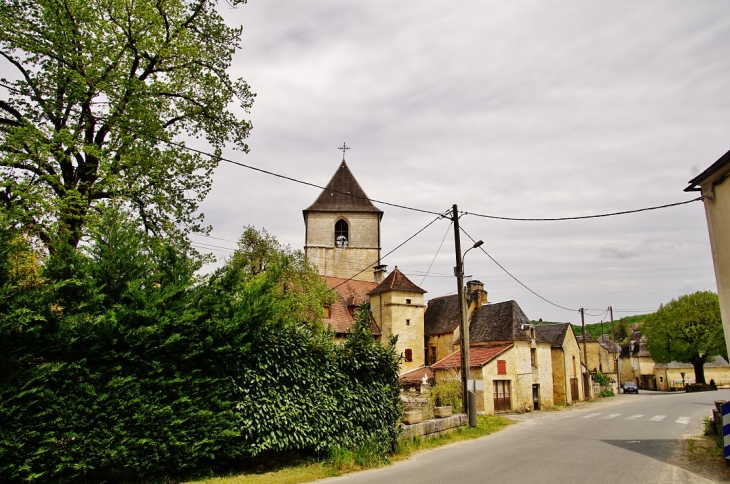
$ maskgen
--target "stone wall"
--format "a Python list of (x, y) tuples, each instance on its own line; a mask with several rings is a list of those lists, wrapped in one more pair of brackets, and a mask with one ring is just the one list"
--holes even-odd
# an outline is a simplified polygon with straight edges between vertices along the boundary
[(416, 424), (408, 425), (403, 425), (399, 440), (407, 440), (415, 438), (431, 438), (439, 436), (449, 432), (453, 432), (458, 427), (466, 426), (468, 420), (466, 414), (458, 414), (444, 418), (427, 420)]

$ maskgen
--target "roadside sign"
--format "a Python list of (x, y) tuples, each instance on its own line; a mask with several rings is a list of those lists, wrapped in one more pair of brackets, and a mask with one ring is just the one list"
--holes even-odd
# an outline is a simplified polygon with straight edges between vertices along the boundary
[(726, 460), (730, 459), (730, 401), (722, 404), (722, 425), (723, 433), (722, 431), (723, 438), (724, 456)]

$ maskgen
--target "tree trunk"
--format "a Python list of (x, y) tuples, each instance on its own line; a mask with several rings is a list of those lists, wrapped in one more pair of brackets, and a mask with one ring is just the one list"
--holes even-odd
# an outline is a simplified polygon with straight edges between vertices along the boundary
[(696, 357), (692, 359), (692, 363), (694, 368), (695, 378), (696, 383), (700, 384), (704, 384), (707, 382), (705, 381), (704, 368), (705, 358)]

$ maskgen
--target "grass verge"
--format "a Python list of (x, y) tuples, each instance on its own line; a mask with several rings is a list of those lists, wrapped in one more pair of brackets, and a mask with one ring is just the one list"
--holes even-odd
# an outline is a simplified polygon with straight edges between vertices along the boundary
[(515, 422), (505, 417), (488, 415), (478, 415), (477, 428), (461, 427), (450, 433), (435, 438), (427, 439), (418, 438), (400, 442), (395, 453), (386, 458), (367, 445), (355, 451), (344, 449), (334, 449), (329, 458), (323, 461), (311, 460), (264, 472), (255, 472), (245, 473), (234, 476), (213, 478), (197, 481), (192, 484), (297, 484), (390, 464), (390, 462), (403, 460), (419, 451), (437, 448), (450, 443), (474, 439), (494, 433)]

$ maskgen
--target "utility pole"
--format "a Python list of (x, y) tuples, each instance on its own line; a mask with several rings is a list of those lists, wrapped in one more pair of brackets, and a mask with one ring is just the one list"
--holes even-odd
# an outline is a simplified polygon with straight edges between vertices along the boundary
[(461, 320), (460, 330), (461, 332), (461, 378), (462, 400), (462, 411), (471, 419), (469, 412), (469, 399), (468, 384), (470, 364), (469, 359), (469, 331), (467, 317), (467, 310), (464, 297), (464, 286), (463, 282), (464, 272), (462, 257), (460, 238), (459, 217), (457, 204), (453, 204), (452, 219), (454, 225), (454, 229), (456, 260), (456, 266), (454, 270), (457, 280), (459, 305)]
[[(611, 322), (612, 344), (612, 350), (615, 352), (617, 344), (615, 338), (614, 324), (613, 311), (612, 306), (609, 306), (610, 318)], [(620, 372), (618, 366), (619, 354), (614, 352), (614, 369), (616, 373), (617, 377), (617, 393), (620, 388)]]
[(584, 381), (584, 396), (586, 400), (590, 399), (590, 393), (588, 373), (587, 347), (587, 341), (585, 325), (584, 314), (584, 308), (580, 308), (581, 319), (582, 327), (583, 349), (584, 357), (584, 362), (586, 369), (587, 374), (583, 375)]

